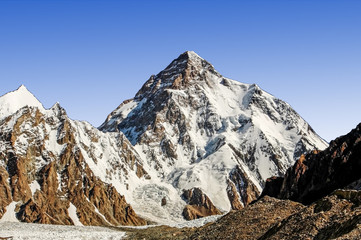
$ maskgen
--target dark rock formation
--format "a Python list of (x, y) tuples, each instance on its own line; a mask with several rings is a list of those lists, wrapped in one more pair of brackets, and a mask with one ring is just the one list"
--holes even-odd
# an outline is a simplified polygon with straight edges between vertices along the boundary
[(229, 180), (227, 180), (227, 194), (230, 201), (232, 210), (239, 210), (251, 203), (253, 201), (257, 199), (260, 194), (257, 188), (242, 170), (238, 165), (229, 173)]
[(221, 214), (221, 212), (216, 208), (208, 197), (198, 188), (191, 188), (193, 189), (186, 190), (183, 192), (182, 197), (187, 203), (187, 204), (183, 211), (183, 215), (187, 220), (191, 220), (208, 216)]
[(338, 190), (330, 195), (317, 201), (308, 207), (291, 216), (284, 221), (280, 222), (265, 233), (259, 240), (274, 239), (313, 239), (317, 240), (326, 239), (360, 239), (361, 235), (361, 206), (361, 191)]
[(348, 134), (330, 142), (330, 146), (325, 150), (321, 152), (315, 151), (301, 156), (294, 166), (288, 169), (282, 181), (278, 178), (269, 179), (263, 192), (262, 195), (268, 195), (283, 199), (288, 199), (304, 203), (309, 204), (329, 194), (336, 189), (343, 188), (361, 178), (361, 124), (360, 124)]
[(196, 230), (194, 234), (186, 239), (199, 239), (197, 240), (205, 239), (209, 240), (214, 239), (239, 239), (241, 240), (246, 239), (248, 240), (257, 239), (267, 232), (268, 229), (276, 225), (284, 219), (304, 208), (305, 207), (301, 204), (286, 200), (280, 200), (268, 197), (265, 197), (254, 204), (248, 206), (241, 210), (232, 211), (215, 222), (204, 226)]

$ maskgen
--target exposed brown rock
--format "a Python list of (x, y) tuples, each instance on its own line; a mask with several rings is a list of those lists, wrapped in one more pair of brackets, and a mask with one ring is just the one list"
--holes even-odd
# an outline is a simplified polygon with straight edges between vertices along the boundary
[(343, 188), (352, 183), (361, 179), (361, 123), (348, 134), (330, 142), (330, 146), (325, 150), (321, 152), (315, 151), (301, 156), (294, 166), (288, 169), (284, 178), (281, 183), (280, 179), (270, 179), (264, 190), (263, 195), (267, 194), (278, 198), (295, 200), (307, 204), (309, 204), (329, 194), (336, 189)]
[(305, 207), (301, 204), (286, 200), (280, 200), (272, 198), (266, 196), (256, 203), (248, 206), (241, 210), (233, 211), (230, 212), (215, 222), (206, 225), (196, 230), (194, 234), (186, 239), (199, 239), (197, 240), (205, 239), (209, 240), (214, 239), (238, 239), (242, 240), (246, 239), (248, 240), (257, 239), (267, 232), (269, 228), (277, 224), (289, 216), (296, 213)]
[(231, 205), (231, 209), (234, 210), (239, 210), (243, 208), (244, 206), (240, 199), (239, 194), (236, 187), (234, 183), (228, 180), (227, 181), (227, 195), (230, 201)]
[(182, 195), (182, 196), (184, 200), (189, 204), (184, 208), (183, 212), (183, 216), (188, 220), (191, 220), (208, 216), (221, 214), (221, 212), (216, 208), (208, 197), (208, 196), (203, 193), (199, 188), (191, 188), (193, 189), (185, 190)]
[[(77, 145), (74, 134), (76, 130), (72, 126), (64, 111), (59, 106), (57, 118), (44, 116), (41, 112), (33, 108), (25, 107), (16, 115), (11, 116), (15, 122), (13, 129), (3, 128), (0, 132), (0, 142), (6, 146), (5, 151), (0, 153), (2, 163), (6, 168), (0, 166), (0, 218), (4, 214), (7, 206), (13, 201), (19, 202), (17, 208), (17, 216), (20, 221), (39, 223), (72, 225), (73, 221), (67, 212), (71, 203), (76, 207), (76, 213), (81, 223), (85, 225), (145, 225), (146, 221), (137, 216), (132, 208), (113, 186), (105, 183), (96, 177), (89, 167)], [(118, 144), (124, 148), (124, 162), (141, 177), (148, 174), (136, 160), (134, 154), (130, 148), (130, 143), (121, 136)], [(57, 131), (57, 142), (65, 146), (59, 156), (45, 149), (43, 142), (49, 138), (46, 131), (47, 126)], [(33, 194), (30, 187), (31, 183), (40, 187)], [(34, 132), (22, 130), (25, 124), (32, 127)], [(98, 141), (95, 136), (89, 135), (91, 141)], [(88, 134), (93, 134), (92, 130), (87, 130)], [(19, 141), (20, 136), (27, 141)], [(45, 134), (40, 134), (35, 131), (41, 131)], [(121, 165), (113, 167), (121, 169)]]
[(0, 166), (0, 218), (2, 217), (5, 212), (5, 207), (9, 205), (11, 202), (12, 201), (11, 190), (8, 180), (9, 176), (7, 170), (6, 172), (5, 168)]
[(238, 165), (230, 172), (229, 176), (230, 180), (227, 181), (227, 194), (231, 204), (232, 210), (238, 210), (249, 204), (258, 198), (260, 194), (258, 189), (241, 169)]
[(361, 235), (361, 206), (361, 191), (348, 191), (338, 190), (330, 195), (314, 203), (308, 207), (291, 216), (284, 221), (280, 222), (261, 237), (260, 240), (271, 239), (314, 239), (318, 240), (323, 239), (360, 239)]

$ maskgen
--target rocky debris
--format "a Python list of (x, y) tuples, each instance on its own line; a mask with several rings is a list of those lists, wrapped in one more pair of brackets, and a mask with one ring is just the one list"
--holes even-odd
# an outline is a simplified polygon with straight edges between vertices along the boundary
[(248, 206), (241, 210), (233, 211), (230, 212), (215, 222), (206, 225), (198, 229), (189, 237), (186, 239), (199, 239), (197, 240), (205, 239), (209, 240), (214, 239), (239, 239), (241, 240), (246, 239), (248, 240), (257, 239), (267, 232), (272, 227), (276, 225), (286, 218), (298, 212), (305, 207), (301, 204), (287, 200), (280, 200), (266, 196), (254, 204)]
[(122, 239), (131, 240), (171, 240), (169, 239), (176, 240), (185, 240), (197, 229), (195, 228), (183, 228), (171, 227), (163, 225), (160, 226), (150, 227), (143, 229), (134, 228), (120, 227), (116, 227), (115, 230), (120, 230), (118, 231), (126, 232), (126, 236)]
[[(65, 111), (58, 106), (51, 110), (42, 110), (32, 107), (24, 107), (15, 113), (0, 121), (0, 217), (4, 214), (8, 205), (12, 202), (16, 202), (15, 214), (18, 219), (23, 222), (71, 225), (77, 220), (84, 225), (143, 225), (147, 222), (136, 215), (133, 209), (112, 185), (106, 183), (95, 175), (84, 155), (89, 154), (95, 165), (100, 159), (92, 153), (91, 144), (100, 141), (95, 132), (100, 132), (93, 128), (85, 129), (84, 131), (89, 140), (89, 145), (79, 141), (79, 126), (67, 118)], [(134, 168), (134, 175), (141, 177), (147, 174), (134, 154), (130, 143), (120, 136), (118, 144), (122, 147), (119, 153), (123, 158), (123, 166), (113, 165), (113, 170), (125, 170), (124, 164), (130, 171)], [(71, 210), (70, 205), (75, 206), (75, 210)], [(52, 142), (48, 143), (51, 137)], [(87, 149), (83, 153), (82, 149)]]
[(221, 213), (214, 205), (207, 195), (204, 194), (201, 189), (197, 188), (191, 188), (193, 189), (186, 190), (183, 192), (182, 197), (187, 203), (183, 211), (183, 215), (185, 219), (190, 220), (192, 220), (208, 216), (221, 214)]
[(259, 240), (272, 239), (313, 239), (317, 240), (326, 239), (360, 239), (361, 235), (361, 209), (360, 205), (361, 201), (361, 191), (337, 190), (332, 194), (317, 201), (308, 207), (291, 216), (274, 226), (263, 235)]
[(277, 178), (269, 179), (263, 192), (262, 195), (268, 195), (283, 199), (289, 199), (307, 204), (309, 204), (329, 194), (336, 189), (346, 187), (351, 184), (361, 179), (361, 124), (360, 124), (348, 134), (330, 142), (330, 146), (322, 152), (314, 151), (302, 156), (292, 167), (288, 169), (283, 179)]

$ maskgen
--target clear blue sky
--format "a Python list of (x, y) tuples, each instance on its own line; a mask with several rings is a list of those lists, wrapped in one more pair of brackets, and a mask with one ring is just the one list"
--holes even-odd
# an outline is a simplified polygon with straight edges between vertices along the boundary
[(0, 0), (0, 96), (24, 83), (48, 109), (58, 100), (72, 119), (86, 120), (96, 126), (101, 124), (109, 113), (124, 100), (133, 97), (151, 74), (156, 74), (167, 66), (173, 59), (186, 50), (192, 50), (213, 64), (218, 71), (225, 76), (246, 83), (256, 83), (265, 90), (289, 103), (307, 120), (320, 136), (328, 140), (347, 133), (361, 121), (361, 1), (339, 0), (260, 1), (256, 0), (242, 1), (181, 0), (147, 1), (111, 1), (29, 0), (23, 1), (11, 0)]

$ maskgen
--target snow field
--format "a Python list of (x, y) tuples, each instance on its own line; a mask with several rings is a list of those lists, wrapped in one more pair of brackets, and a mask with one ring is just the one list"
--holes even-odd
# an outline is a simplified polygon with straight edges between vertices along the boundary
[(75, 226), (50, 225), (42, 224), (20, 223), (4, 222), (6, 223), (0, 223), (0, 237), (12, 237), (13, 240), (78, 240), (118, 240), (123, 239), (126, 233), (103, 227)]

